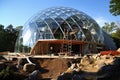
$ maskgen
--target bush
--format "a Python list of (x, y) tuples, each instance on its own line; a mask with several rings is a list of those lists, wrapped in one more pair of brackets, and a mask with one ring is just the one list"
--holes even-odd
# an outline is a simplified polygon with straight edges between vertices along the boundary
[(0, 80), (12, 80), (10, 79), (14, 80), (18, 80), (17, 77), (17, 75), (11, 70), (9, 66), (8, 66), (0, 72)]

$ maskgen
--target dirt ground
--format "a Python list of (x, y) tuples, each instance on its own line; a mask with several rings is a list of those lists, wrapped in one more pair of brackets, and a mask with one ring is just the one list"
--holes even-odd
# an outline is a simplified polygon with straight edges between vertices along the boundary
[(52, 78), (56, 79), (57, 77), (58, 76), (62, 73), (66, 71), (68, 69), (70, 60), (64, 59), (47, 59), (49, 60), (45, 60), (41, 63), (43, 64), (40, 64), (42, 68), (47, 69), (45, 70), (49, 70), (45, 73), (41, 74), (43, 78)]
[[(46, 79), (49, 80), (54, 79), (56, 80), (58, 77), (59, 76), (63, 74), (63, 75), (67, 73), (67, 74), (71, 74), (75, 71), (79, 72), (83, 71), (85, 73), (81, 74), (80, 72), (79, 76), (82, 76), (86, 78), (86, 80), (98, 80), (94, 78), (97, 76), (95, 76), (98, 71), (99, 71), (101, 67), (105, 66), (109, 67), (108, 66), (112, 69), (114, 69), (111, 67), (115, 67), (119, 69), (120, 65), (117, 64), (117, 66), (115, 65), (111, 66), (111, 65), (115, 59), (114, 56), (109, 55), (101, 56), (97, 55), (87, 56), (86, 55), (81, 58), (83, 59), (67, 59), (63, 58), (51, 59), (36, 59), (33, 61), (37, 63), (35, 64), (39, 64), (38, 66), (40, 69), (40, 76), (42, 79)], [(15, 70), (19, 72), (16, 73), (19, 75), (23, 76), (23, 78), (28, 76), (28, 73), (24, 72), (21, 68), (19, 71), (18, 70)], [(11, 61), (14, 62), (9, 64), (13, 64), (14, 67), (16, 67), (17, 63), (16, 61)], [(3, 60), (4, 60), (1, 56), (1, 63), (2, 61)], [(120, 63), (120, 59), (119, 61), (116, 62)], [(104, 70), (103, 73), (105, 73)], [(116, 70), (115, 68), (114, 70)], [(93, 74), (94, 73), (96, 74)]]

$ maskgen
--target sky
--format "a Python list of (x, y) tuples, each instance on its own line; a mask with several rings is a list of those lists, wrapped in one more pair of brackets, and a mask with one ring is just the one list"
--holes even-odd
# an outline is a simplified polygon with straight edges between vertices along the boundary
[(113, 22), (117, 22), (119, 21), (120, 23), (120, 16), (113, 16), (109, 11), (109, 4), (110, 0), (0, 0), (0, 24), (4, 25), (6, 27), (10, 24), (11, 24), (15, 27), (20, 26), (22, 25), (23, 27), (25, 23), (35, 14), (40, 11), (50, 7), (61, 6), (66, 7), (70, 7), (76, 9), (85, 13), (90, 16), (95, 20), (96, 20), (98, 24), (102, 27), (106, 21), (108, 23)]

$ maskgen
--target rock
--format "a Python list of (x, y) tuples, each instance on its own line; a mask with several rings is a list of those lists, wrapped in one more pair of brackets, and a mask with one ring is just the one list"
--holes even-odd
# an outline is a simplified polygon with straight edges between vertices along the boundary
[(27, 72), (31, 72), (35, 70), (35, 64), (26, 63), (23, 67), (23, 71)]
[(103, 66), (98, 72), (97, 75), (98, 79), (96, 80), (119, 80), (118, 77), (119, 79), (120, 70), (120, 66), (116, 65), (105, 65), (107, 66)]
[(26, 59), (18, 58), (17, 65), (16, 67), (19, 69), (22, 69), (24, 65), (24, 64), (28, 63)]
[(98, 69), (98, 70), (102, 67), (106, 65), (104, 62), (103, 62), (96, 64), (94, 67)]
[(90, 63), (89, 57), (86, 55), (84, 56), (82, 57), (84, 58), (82, 58), (80, 63), (83, 65), (89, 65)]
[(116, 65), (120, 66), (120, 58), (116, 58), (113, 62), (112, 65)]
[(120, 52), (120, 48), (119, 49), (118, 47), (117, 52)]
[(94, 57), (91, 55), (84, 55), (82, 59), (81, 60), (80, 64), (84, 65), (84, 66), (92, 64), (94, 64), (95, 60), (96, 61), (95, 57)]
[(0, 62), (0, 71), (6, 68), (7, 66), (4, 62)]
[(72, 75), (69, 73), (65, 73), (62, 75), (58, 76), (57, 80), (72, 80)]
[(0, 55), (0, 61), (5, 61), (8, 60), (4, 57)]
[(34, 70), (33, 72), (29, 74), (29, 80), (40, 80), (41, 79), (40, 75), (40, 71), (38, 70)]
[(80, 75), (74, 75), (72, 78), (72, 80), (81, 80), (81, 79)]

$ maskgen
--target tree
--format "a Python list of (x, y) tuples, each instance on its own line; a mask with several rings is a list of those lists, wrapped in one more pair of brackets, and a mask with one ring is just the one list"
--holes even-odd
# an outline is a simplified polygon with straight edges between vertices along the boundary
[(120, 46), (120, 28), (119, 27), (120, 25), (119, 25), (114, 22), (110, 22), (112, 23), (105, 23), (105, 25), (101, 28), (110, 35), (113, 39), (118, 49)]
[[(11, 24), (9, 25), (5, 28), (5, 34), (4, 35), (6, 35), (4, 36), (4, 41), (7, 41), (4, 43), (4, 45), (7, 45), (5, 46), (6, 47), (6, 51), (10, 51), (13, 52), (14, 51), (14, 45), (15, 45), (16, 37), (18, 37), (16, 36), (16, 32), (15, 30)], [(7, 46), (7, 47), (6, 46)]]
[(114, 42), (115, 42), (117, 47), (120, 48), (120, 28), (118, 28), (116, 32), (111, 34), (111, 35), (114, 40)]
[(109, 34), (111, 34), (111, 33), (116, 31), (118, 28), (118, 26), (113, 22), (109, 23), (105, 23), (105, 24), (102, 28), (103, 30)]
[(23, 26), (18, 26), (14, 29), (18, 31), (22, 30)]
[(9, 51), (13, 52), (15, 47), (16, 40), (19, 34), (20, 29), (21, 31), (22, 26), (19, 26), (15, 28), (13, 28), (13, 26), (11, 24), (9, 25), (5, 28), (6, 33), (5, 31), (5, 37), (4, 35), (5, 39), (4, 40), (6, 41), (5, 45), (7, 46), (6, 50)]
[(5, 50), (5, 44), (4, 46), (5, 42), (4, 40), (5, 36), (4, 38), (5, 35), (5, 32), (4, 27), (1, 23), (0, 26), (0, 52)]
[(116, 22), (119, 28), (120, 28), (120, 21), (118, 21)]
[(0, 24), (0, 29), (4, 29), (4, 25)]
[(16, 40), (19, 34), (20, 29), (21, 31), (22, 26), (19, 26), (15, 28), (13, 28), (13, 25), (9, 24), (11, 25), (8, 25), (4, 30), (4, 26), (0, 24), (0, 52), (6, 51), (10, 51), (13, 52), (15, 47)]
[(112, 12), (112, 15), (116, 16), (120, 15), (120, 1), (118, 0), (111, 0), (110, 3), (110, 7), (109, 5), (110, 9), (109, 11), (110, 11), (111, 14)]

